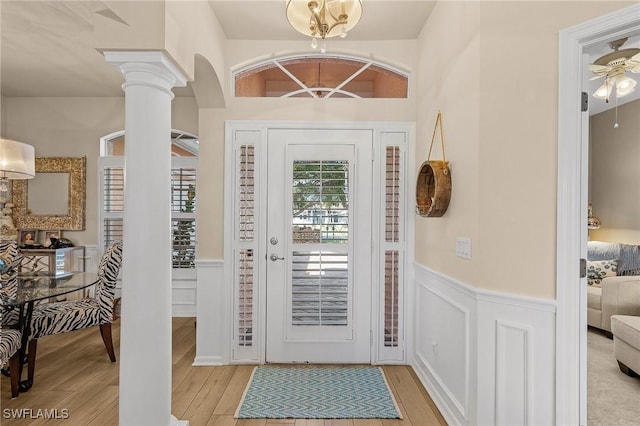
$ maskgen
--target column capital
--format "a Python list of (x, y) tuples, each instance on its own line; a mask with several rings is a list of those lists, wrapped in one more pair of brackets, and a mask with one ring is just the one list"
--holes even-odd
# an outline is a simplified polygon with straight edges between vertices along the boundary
[(161, 89), (170, 91), (172, 87), (184, 87), (187, 83), (187, 77), (163, 51), (104, 51), (103, 53), (106, 61), (119, 68), (125, 78), (123, 89), (130, 85), (134, 84), (153, 85)]

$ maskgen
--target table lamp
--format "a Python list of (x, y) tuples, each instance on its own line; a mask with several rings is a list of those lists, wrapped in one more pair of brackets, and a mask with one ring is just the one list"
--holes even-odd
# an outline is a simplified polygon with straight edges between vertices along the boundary
[(5, 239), (17, 239), (17, 230), (15, 229), (11, 215), (11, 204), (6, 204), (7, 200), (7, 192), (9, 188), (9, 180), (18, 179), (32, 179), (35, 175), (35, 159), (33, 146), (23, 143), (7, 139), (0, 138), (0, 203), (2, 207), (0, 214), (0, 240)]

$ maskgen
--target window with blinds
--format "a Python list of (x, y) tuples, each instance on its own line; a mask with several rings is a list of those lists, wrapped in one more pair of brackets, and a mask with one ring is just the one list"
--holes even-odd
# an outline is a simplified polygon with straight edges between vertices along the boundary
[(102, 236), (105, 248), (114, 241), (122, 240), (123, 234), (123, 220), (122, 218), (124, 210), (124, 171), (123, 167), (112, 167), (111, 166), (103, 168), (102, 190), (102, 201), (103, 219), (102, 224), (103, 232)]
[(397, 347), (399, 342), (399, 292), (400, 280), (399, 247), (395, 247), (401, 242), (400, 228), (401, 212), (401, 188), (400, 184), (401, 170), (401, 154), (399, 146), (387, 146), (385, 151), (384, 198), (385, 202), (384, 207), (384, 237), (385, 241), (384, 260), (384, 347)]
[(348, 253), (325, 251), (294, 251), (292, 263), (292, 292), (291, 296), (292, 310), (291, 325), (296, 326), (348, 326), (348, 288)]
[(235, 267), (236, 275), (236, 307), (237, 311), (235, 332), (237, 345), (241, 347), (254, 347), (254, 329), (255, 309), (254, 302), (254, 285), (255, 267), (254, 263), (255, 233), (255, 203), (256, 199), (255, 182), (255, 147), (251, 145), (241, 145), (236, 152), (236, 168), (237, 172), (236, 201), (235, 207), (236, 211), (235, 237), (236, 243)]
[(171, 185), (172, 235), (172, 264), (174, 269), (191, 268), (195, 267), (195, 253), (196, 233), (195, 220), (196, 198), (196, 167), (180, 167), (171, 169)]
[(292, 326), (348, 326), (349, 268), (348, 250), (332, 250), (327, 247), (345, 246), (349, 239), (349, 162), (337, 160), (318, 160), (316, 161), (294, 161), (292, 173), (292, 242), (297, 249), (293, 252), (291, 301), (292, 305), (291, 322)]
[(333, 160), (329, 161), (293, 161), (292, 204), (293, 243), (323, 242), (343, 244), (348, 241), (349, 225), (348, 221), (349, 195), (349, 183), (348, 179), (349, 165), (347, 161), (338, 161)]
[[(172, 149), (174, 154), (172, 158), (171, 181), (171, 211), (172, 267), (176, 269), (190, 269), (195, 268), (196, 222), (196, 182), (198, 158), (197, 153), (197, 138), (175, 131), (172, 135)], [(124, 175), (124, 137), (120, 135), (106, 142), (106, 147), (100, 160), (100, 173), (99, 180), (101, 196), (99, 210), (99, 235), (101, 247), (106, 248), (111, 242), (123, 239), (124, 195), (125, 184)]]

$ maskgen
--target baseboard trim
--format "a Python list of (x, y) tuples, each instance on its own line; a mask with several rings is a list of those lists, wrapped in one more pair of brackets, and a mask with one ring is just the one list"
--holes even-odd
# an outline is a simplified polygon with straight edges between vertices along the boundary
[(196, 356), (191, 366), (220, 366), (227, 365), (222, 357), (216, 356)]

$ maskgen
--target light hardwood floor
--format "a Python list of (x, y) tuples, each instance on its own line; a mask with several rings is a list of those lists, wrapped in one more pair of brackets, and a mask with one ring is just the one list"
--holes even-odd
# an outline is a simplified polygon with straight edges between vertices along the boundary
[[(14, 400), (10, 398), (9, 379), (2, 375), (0, 422), (3, 426), (22, 425), (58, 424), (68, 426), (105, 425), (118, 425), (118, 362), (110, 363), (97, 328), (39, 339), (34, 388)], [(334, 420), (235, 420), (233, 416), (254, 366), (242, 365), (215, 367), (195, 367), (191, 365), (195, 355), (195, 331), (193, 318), (174, 318), (173, 323), (173, 339), (172, 414), (179, 419), (189, 420), (191, 426), (210, 425), (237, 425), (356, 426), (418, 426), (447, 425), (410, 367), (406, 366), (383, 366), (384, 371), (403, 415), (403, 420), (364, 420), (360, 419)], [(115, 322), (113, 332), (116, 354), (119, 347), (119, 321)], [(38, 410), (48, 410), (48, 414), (69, 418), (54, 420), (43, 420), (44, 412)], [(17, 412), (26, 415), (26, 419), (11, 418)]]

